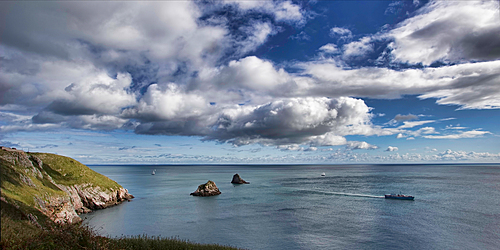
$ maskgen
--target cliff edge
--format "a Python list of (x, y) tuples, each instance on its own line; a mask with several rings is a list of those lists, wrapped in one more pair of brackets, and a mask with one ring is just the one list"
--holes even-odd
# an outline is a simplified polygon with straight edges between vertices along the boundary
[[(27, 153), (23, 151), (4, 147), (0, 147), (1, 200), (16, 207), (27, 207), (35, 209), (56, 223), (75, 223), (81, 221), (79, 214), (89, 212), (96, 209), (102, 209), (134, 198), (126, 189), (114, 181), (94, 171), (77, 161), (68, 157), (45, 153)], [(36, 222), (36, 216), (32, 216), (34, 221)]]

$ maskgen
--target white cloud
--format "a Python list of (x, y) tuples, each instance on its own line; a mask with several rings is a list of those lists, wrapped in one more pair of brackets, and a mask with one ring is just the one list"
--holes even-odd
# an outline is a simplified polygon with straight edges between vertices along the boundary
[(330, 99), (326, 98), (292, 98), (274, 101), (260, 106), (239, 106), (222, 110), (216, 123), (210, 126), (215, 130), (208, 135), (206, 139), (225, 141), (238, 145), (244, 145), (252, 143), (257, 143), (273, 145), (305, 144), (309, 143), (315, 146), (339, 145), (345, 142), (342, 136), (356, 134), (372, 133), (369, 109), (363, 101), (351, 98)]
[(310, 139), (310, 145), (327, 146), (331, 146), (344, 145), (348, 142), (347, 141), (344, 136), (335, 135), (335, 133), (329, 132), (322, 135), (315, 136), (311, 136)]
[(253, 10), (257, 10), (263, 12), (270, 13), (274, 15), (276, 21), (281, 21), (290, 23), (301, 24), (305, 21), (304, 10), (302, 10), (300, 6), (292, 3), (291, 1), (250, 1), (228, 0), (223, 1), (228, 4), (233, 4), (237, 5), (240, 9), (244, 11)]
[(271, 24), (266, 22), (256, 22), (250, 26), (246, 26), (239, 29), (248, 34), (249, 34), (248, 38), (242, 41), (237, 43), (240, 46), (239, 51), (239, 55), (244, 55), (249, 52), (254, 50), (261, 45), (267, 40), (268, 36), (275, 33)]
[(338, 51), (338, 49), (336, 45), (332, 43), (327, 43), (329, 44), (323, 45), (323, 46), (319, 48), (319, 50), (325, 53), (337, 53)]
[(500, 60), (496, 61), (477, 63), (466, 63), (457, 65), (434, 68), (395, 70), (379, 68), (344, 69), (338, 66), (338, 62), (331, 60), (323, 60), (318, 62), (304, 63), (297, 65), (304, 68), (304, 73), (309, 74), (313, 77), (307, 81), (302, 80), (303, 85), (299, 85), (301, 93), (320, 94), (332, 96), (340, 96), (345, 95), (350, 96), (391, 99), (389, 98), (398, 98), (402, 95), (410, 95), (421, 94), (418, 98), (438, 98), (437, 104), (458, 105), (465, 109), (484, 109), (500, 107), (500, 88), (495, 87), (500, 78)]
[(127, 121), (126, 119), (122, 119), (114, 116), (104, 115), (82, 115), (67, 121), (68, 125), (73, 128), (87, 129), (92, 130), (112, 130), (121, 128)]
[(397, 28), (389, 32), (388, 36), (394, 39), (392, 55), (399, 61), (413, 63), (422, 63), (427, 66), (436, 61), (445, 61), (460, 62), (464, 60), (494, 60), (500, 58), (500, 20), (498, 14), (498, 1), (433, 1), (418, 11), (417, 15), (400, 23)]
[(301, 9), (300, 6), (294, 4), (289, 1), (283, 1), (285, 2), (276, 3), (274, 11), (274, 14), (277, 21), (301, 22), (305, 21), (304, 20), (304, 17)]
[(316, 147), (310, 147), (303, 150), (307, 152), (308, 151), (316, 151), (319, 149)]
[(373, 51), (373, 46), (372, 41), (370, 37), (364, 37), (358, 41), (355, 41), (344, 45), (343, 48), (343, 58), (348, 59), (346, 58), (355, 57), (362, 57)]
[(354, 149), (352, 150), (361, 149), (377, 149), (378, 147), (379, 146), (372, 145), (366, 142), (362, 141), (351, 141), (347, 142), (348, 149)]
[(495, 160), (497, 161), (500, 160), (500, 153), (496, 154), (487, 152), (478, 153), (473, 151), (468, 152), (464, 151), (453, 151), (449, 149), (445, 151), (437, 154), (436, 157), (438, 160), (447, 161), (461, 161), (465, 160), (470, 161)]
[(401, 133), (398, 133), (396, 137), (398, 139), (407, 137)]
[(330, 35), (333, 36), (339, 36), (343, 38), (350, 38), (352, 37), (352, 33), (349, 29), (340, 27), (334, 27), (330, 29)]
[(56, 113), (65, 115), (98, 114), (118, 114), (122, 108), (136, 103), (136, 96), (128, 92), (132, 80), (130, 74), (118, 74), (115, 80), (103, 72), (99, 72), (94, 75), (89, 76), (81, 81), (71, 84), (64, 89), (65, 91), (60, 93), (61, 97), (53, 101), (47, 108)]
[(136, 107), (130, 108), (123, 111), (122, 115), (125, 117), (130, 117), (142, 119), (147, 121), (152, 120), (169, 120), (184, 119), (201, 116), (210, 112), (211, 107), (208, 101), (203, 98), (205, 97), (195, 94), (187, 93), (181, 89), (178, 85), (172, 83), (163, 85), (153, 84), (149, 86), (146, 92), (140, 100)]
[(435, 120), (425, 120), (423, 121), (404, 121), (402, 125), (397, 128), (401, 129), (412, 128), (418, 126), (424, 125), (424, 124), (436, 122)]
[(462, 127), (458, 125), (456, 126), (451, 125), (447, 125), (445, 128), (445, 129), (460, 130), (467, 129), (467, 127)]
[(474, 138), (483, 136), (487, 134), (491, 134), (492, 133), (488, 131), (472, 130), (470, 131), (464, 131), (460, 133), (456, 134), (440, 135), (431, 135), (423, 136), (424, 138), (433, 139), (455, 139), (470, 138)]
[(286, 82), (291, 80), (291, 77), (282, 69), (275, 69), (272, 63), (268, 61), (260, 59), (254, 56), (249, 56), (236, 61), (229, 62), (228, 66), (221, 68), (213, 79), (206, 78), (205, 81), (213, 81), (221, 87), (224, 88), (232, 88), (236, 87), (250, 90), (267, 92), (272, 91), (279, 87)]
[(302, 151), (303, 149), (303, 148), (299, 146), (301, 145), (294, 144), (290, 145), (281, 145), (277, 146), (277, 148), (283, 151)]
[(388, 146), (388, 148), (384, 151), (389, 151), (390, 152), (394, 151), (398, 151), (398, 147), (396, 147)]

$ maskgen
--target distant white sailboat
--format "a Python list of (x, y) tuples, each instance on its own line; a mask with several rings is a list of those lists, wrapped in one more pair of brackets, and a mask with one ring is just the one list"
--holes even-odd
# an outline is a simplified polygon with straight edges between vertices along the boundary
[(326, 174), (324, 173), (322, 173), (321, 176), (326, 176)]
[(155, 175), (156, 169), (154, 169), (152, 173), (152, 175)]

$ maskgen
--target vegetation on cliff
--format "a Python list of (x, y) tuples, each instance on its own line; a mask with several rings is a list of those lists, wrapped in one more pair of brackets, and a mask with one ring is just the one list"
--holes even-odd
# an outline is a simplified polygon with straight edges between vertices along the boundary
[[(74, 223), (81, 220), (77, 214), (91, 211), (93, 209), (102, 209), (133, 198), (128, 191), (114, 181), (92, 170), (86, 166), (73, 159), (59, 155), (43, 153), (28, 153), (18, 150), (3, 147), (0, 151), (1, 195), (5, 202), (22, 207), (28, 207), (32, 210), (37, 210), (55, 222), (62, 223)], [(38, 212), (33, 211), (32, 216)]]

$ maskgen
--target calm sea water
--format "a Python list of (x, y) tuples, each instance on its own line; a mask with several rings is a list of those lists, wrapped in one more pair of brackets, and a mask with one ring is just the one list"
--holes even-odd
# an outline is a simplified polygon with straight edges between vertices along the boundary
[[(133, 235), (159, 235), (167, 237), (173, 236), (199, 243), (215, 243), (249, 249), (500, 249), (500, 164), (484, 165), (351, 165), (219, 166), (89, 166), (94, 170), (116, 181), (129, 190), (136, 198), (131, 202), (82, 216), (86, 221), (103, 235), (110, 236)], [(214, 181), (223, 194), (213, 197), (195, 197), (188, 195), (208, 180)], [(385, 193), (400, 193), (414, 195), (416, 201), (387, 200), (382, 198)], [(251, 185), (234, 185), (229, 182), (236, 172)], [(150, 174), (156, 168), (156, 175)]]

